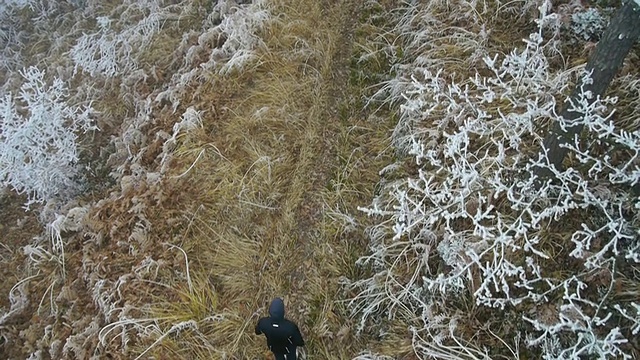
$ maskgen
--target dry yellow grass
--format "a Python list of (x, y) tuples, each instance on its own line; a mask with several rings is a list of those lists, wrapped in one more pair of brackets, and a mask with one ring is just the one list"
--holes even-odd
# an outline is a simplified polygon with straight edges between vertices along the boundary
[[(199, 331), (186, 330), (179, 335), (165, 337), (148, 352), (159, 358), (226, 358), (247, 359), (268, 356), (264, 339), (253, 334), (253, 328), (259, 316), (265, 316), (268, 303), (274, 296), (284, 296), (287, 306), (288, 316), (299, 324), (307, 342), (307, 352), (311, 358), (346, 359), (364, 348), (356, 339), (344, 303), (339, 280), (342, 275), (355, 273), (355, 259), (364, 249), (362, 230), (348, 225), (360, 220), (355, 207), (370, 200), (376, 179), (388, 135), (383, 124), (368, 123), (359, 108), (340, 114), (337, 109), (348, 107), (360, 93), (348, 85), (348, 69), (351, 53), (352, 15), (360, 5), (358, 1), (320, 2), (306, 1), (276, 1), (269, 6), (276, 20), (263, 33), (266, 48), (249, 70), (220, 79), (218, 83), (224, 90), (208, 85), (208, 89), (198, 89), (194, 102), (201, 108), (216, 108), (204, 115), (203, 131), (187, 136), (177, 154), (175, 174), (182, 174), (204, 152), (185, 178), (197, 188), (188, 208), (197, 209), (180, 244), (188, 254), (194, 290), (190, 291), (184, 283), (174, 284), (173, 296), (154, 297), (152, 314), (161, 320), (163, 332), (182, 321), (195, 320)], [(221, 102), (220, 92), (232, 95)], [(219, 314), (221, 319), (206, 319)]]

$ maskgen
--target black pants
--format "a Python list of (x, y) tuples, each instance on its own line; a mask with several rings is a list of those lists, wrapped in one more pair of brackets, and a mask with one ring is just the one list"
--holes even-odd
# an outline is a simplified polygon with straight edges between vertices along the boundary
[(296, 352), (295, 350), (290, 353), (286, 354), (276, 353), (274, 351), (275, 359), (278, 360), (296, 360)]

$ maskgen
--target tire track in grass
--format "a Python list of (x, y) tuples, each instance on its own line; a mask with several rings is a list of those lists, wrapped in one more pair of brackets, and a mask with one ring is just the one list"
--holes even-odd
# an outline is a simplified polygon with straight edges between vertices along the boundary
[[(214, 118), (216, 131), (204, 140), (219, 150), (226, 160), (205, 157), (194, 171), (194, 180), (200, 184), (201, 199), (204, 208), (198, 215), (185, 246), (194, 263), (194, 276), (207, 279), (217, 294), (216, 310), (226, 318), (204, 333), (211, 353), (245, 359), (260, 354), (268, 355), (263, 338), (252, 334), (256, 317), (267, 315), (266, 306), (273, 296), (284, 296), (288, 307), (288, 316), (298, 322), (308, 343), (307, 352), (312, 358), (345, 359), (355, 355), (360, 349), (350, 329), (350, 320), (340, 300), (339, 277), (353, 267), (354, 242), (363, 243), (357, 232), (347, 232), (328, 215), (327, 210), (355, 211), (355, 200), (368, 201), (371, 195), (362, 189), (372, 188), (377, 166), (367, 174), (367, 164), (374, 160), (378, 152), (362, 150), (360, 146), (382, 143), (380, 128), (363, 126), (366, 121), (358, 111), (351, 111), (349, 116), (341, 115), (337, 108), (350, 106), (348, 80), (353, 32), (356, 24), (352, 19), (361, 5), (359, 1), (290, 1), (275, 1), (271, 6), (272, 15), (278, 19), (263, 34), (267, 48), (254, 67), (240, 74), (235, 81), (235, 99)], [(165, 348), (173, 347), (165, 340)]]

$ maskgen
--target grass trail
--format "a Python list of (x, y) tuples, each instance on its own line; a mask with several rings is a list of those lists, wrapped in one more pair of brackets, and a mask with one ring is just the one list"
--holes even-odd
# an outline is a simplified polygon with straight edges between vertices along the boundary
[[(206, 153), (192, 170), (189, 180), (198, 184), (198, 207), (182, 245), (190, 258), (196, 291), (184, 298), (184, 306), (159, 311), (173, 323), (192, 317), (194, 308), (209, 307), (224, 317), (202, 331), (205, 337), (166, 339), (154, 350), (157, 355), (171, 353), (171, 358), (215, 357), (254, 358), (257, 353), (269, 357), (264, 338), (253, 335), (253, 327), (259, 316), (266, 316), (268, 302), (275, 296), (284, 296), (289, 317), (298, 323), (307, 341), (307, 354), (314, 359), (348, 359), (363, 348), (355, 339), (340, 285), (341, 277), (355, 274), (355, 261), (366, 245), (355, 207), (370, 201), (382, 159), (378, 155), (385, 149), (385, 124), (366, 121), (359, 105), (357, 84), (349, 84), (352, 39), (360, 1), (306, 1), (277, 1), (272, 11), (277, 20), (264, 34), (266, 49), (254, 68), (237, 75), (237, 81), (210, 85), (212, 89), (199, 89), (195, 102), (202, 108), (210, 107), (202, 133), (181, 151), (190, 160), (204, 148)], [(183, 341), (201, 343), (187, 349)]]

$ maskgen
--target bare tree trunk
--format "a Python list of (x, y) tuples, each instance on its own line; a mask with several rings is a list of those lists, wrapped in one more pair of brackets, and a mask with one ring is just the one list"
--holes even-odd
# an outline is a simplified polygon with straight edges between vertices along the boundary
[[(592, 71), (591, 77), (593, 82), (584, 86), (585, 91), (591, 91), (593, 95), (591, 102), (604, 94), (610, 83), (618, 72), (625, 58), (634, 44), (640, 37), (640, 5), (633, 0), (628, 0), (622, 7), (618, 9), (611, 20), (610, 24), (605, 31), (594, 52), (589, 58), (586, 67), (586, 71)], [(561, 147), (561, 144), (571, 143), (582, 132), (583, 126), (575, 126), (563, 131), (556, 122), (544, 140), (544, 145), (548, 152), (549, 160), (557, 169), (561, 169), (563, 161), (567, 155), (568, 149)], [(579, 118), (582, 114), (569, 111), (570, 106), (567, 102), (560, 115), (567, 120), (574, 120)], [(548, 169), (538, 168), (537, 175), (544, 180), (553, 175)], [(577, 100), (581, 90), (581, 83), (579, 83), (571, 94), (571, 100)]]

